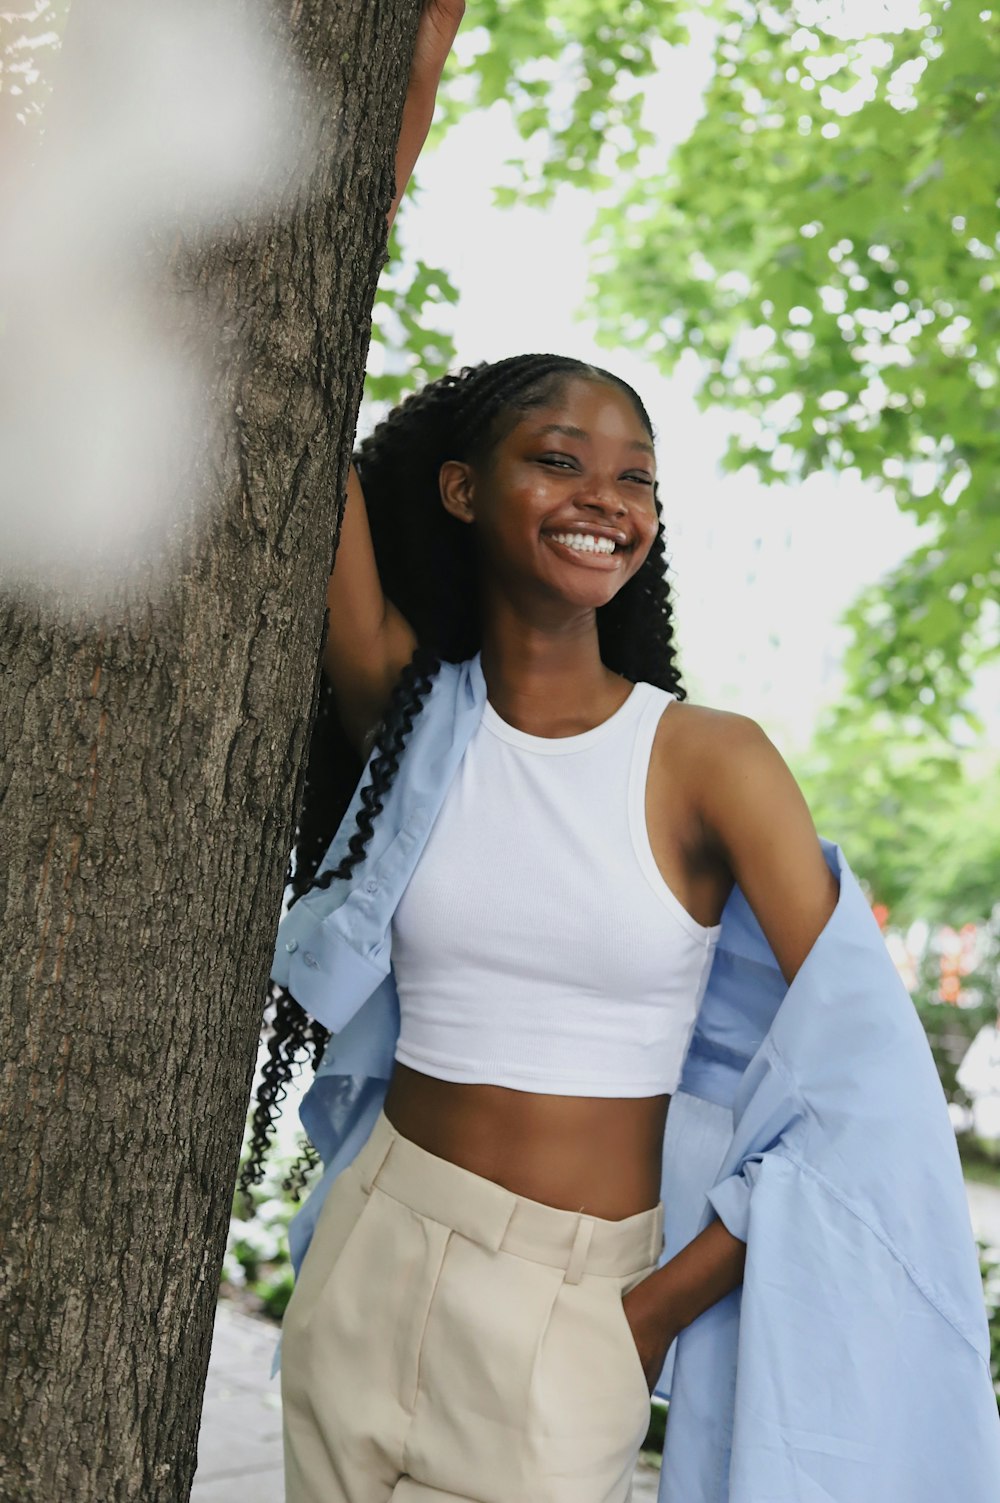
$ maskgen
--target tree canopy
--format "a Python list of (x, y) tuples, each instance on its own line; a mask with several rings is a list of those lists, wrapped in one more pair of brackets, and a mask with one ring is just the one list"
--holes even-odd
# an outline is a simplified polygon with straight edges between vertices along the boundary
[(899, 506), (925, 525), (925, 539), (896, 571), (856, 603), (850, 618), (858, 648), (849, 661), (852, 689), (897, 715), (917, 714), (930, 730), (946, 735), (965, 701), (973, 668), (1000, 647), (995, 603), (1000, 581), (997, 249), (1000, 29), (995, 14), (972, 5), (928, 4), (911, 29), (857, 40), (835, 36), (823, 7), (791, 4), (734, 8), (717, 35), (716, 63), (703, 117), (672, 159), (631, 176), (626, 192), (599, 214), (593, 295), (605, 337), (627, 336), (667, 367), (689, 346), (702, 357), (704, 400), (722, 403), (743, 416), (728, 463), (750, 465), (766, 480), (793, 480), (829, 464), (891, 487)]

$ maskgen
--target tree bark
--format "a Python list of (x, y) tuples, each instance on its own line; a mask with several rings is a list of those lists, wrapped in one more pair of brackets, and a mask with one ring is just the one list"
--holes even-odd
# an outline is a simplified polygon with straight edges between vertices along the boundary
[[(218, 1287), (266, 986), (317, 691), (326, 581), (333, 561), (394, 182), (393, 160), (420, 0), (273, 0), (271, 23), (287, 33), (315, 99), (318, 164), (286, 213), (270, 211), (215, 244), (173, 243), (165, 259), (187, 322), (223, 330), (212, 342), (212, 518), (192, 531), (168, 587), (97, 622), (71, 624), (11, 595), (0, 597), (0, 653), (5, 671), (0, 719), (0, 924), (4, 961), (0, 986), (0, 1060), (2, 1064), (0, 1263), (0, 1497), (22, 1503), (175, 1502), (189, 1497)], [(65, 67), (74, 65), (71, 25)]]

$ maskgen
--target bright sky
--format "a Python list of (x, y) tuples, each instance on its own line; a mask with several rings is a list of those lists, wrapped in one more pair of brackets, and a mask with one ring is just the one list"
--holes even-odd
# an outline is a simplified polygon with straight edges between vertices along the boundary
[[(905, 555), (916, 532), (887, 497), (860, 482), (817, 476), (798, 488), (764, 488), (748, 474), (723, 475), (717, 470), (731, 422), (726, 412), (700, 412), (693, 401), (697, 362), (686, 356), (670, 381), (629, 350), (612, 351), (596, 345), (592, 323), (574, 317), (582, 304), (587, 272), (585, 241), (594, 203), (582, 192), (566, 188), (548, 210), (493, 208), (490, 186), (504, 178), (503, 162), (525, 151), (503, 104), (462, 121), (418, 166), (421, 194), (405, 208), (404, 232), (408, 250), (448, 270), (462, 294), (452, 325), (460, 364), (538, 349), (570, 354), (610, 367), (636, 387), (654, 418), (684, 675), (692, 699), (754, 716), (786, 753), (805, 746), (821, 704), (835, 697), (843, 636), (836, 619), (863, 586)], [(703, 29), (687, 51), (668, 54), (649, 98), (648, 122), (666, 142), (680, 139), (693, 125), (707, 71), (707, 38)]]

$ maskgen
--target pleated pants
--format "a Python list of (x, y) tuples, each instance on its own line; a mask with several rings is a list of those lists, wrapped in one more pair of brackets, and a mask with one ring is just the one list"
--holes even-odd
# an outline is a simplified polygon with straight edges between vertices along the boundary
[(663, 1246), (663, 1205), (615, 1222), (551, 1207), (521, 1196), (423, 1149), (396, 1131), (383, 1112), (362, 1151), (329, 1190), (283, 1320), (281, 1370), (287, 1503), (629, 1503), (634, 1465), (649, 1423), (650, 1395), (621, 1296), (655, 1269)]

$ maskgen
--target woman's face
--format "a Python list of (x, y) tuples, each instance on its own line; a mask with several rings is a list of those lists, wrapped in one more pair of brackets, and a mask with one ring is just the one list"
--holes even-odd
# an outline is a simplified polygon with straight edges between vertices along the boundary
[(627, 394), (615, 386), (585, 378), (572, 378), (546, 404), (529, 409), (499, 443), (482, 467), (451, 460), (441, 468), (441, 500), (452, 514), (474, 525), (480, 560), (488, 579), (516, 599), (540, 598), (592, 609), (607, 603), (641, 566), (656, 538), (658, 522), (654, 500), (655, 461), (650, 437)]

